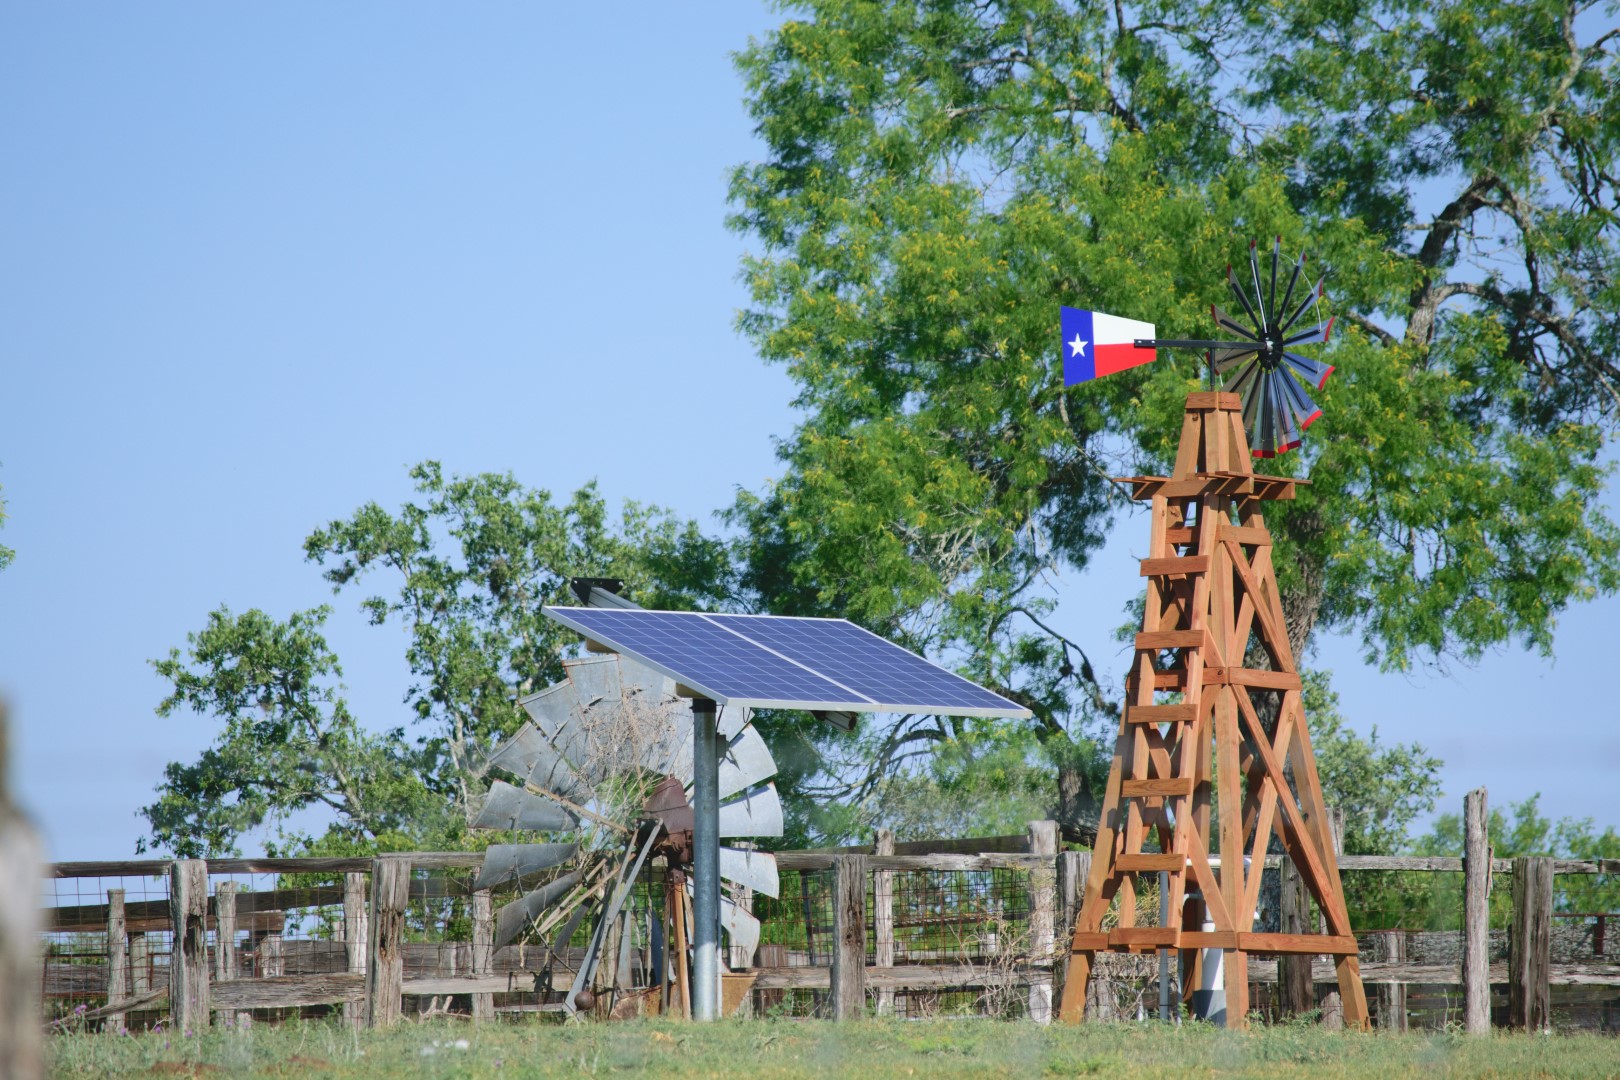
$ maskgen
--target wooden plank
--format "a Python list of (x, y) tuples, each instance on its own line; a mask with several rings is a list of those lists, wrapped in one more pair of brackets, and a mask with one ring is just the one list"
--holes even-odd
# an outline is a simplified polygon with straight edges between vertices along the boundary
[(1126, 722), (1141, 724), (1184, 723), (1196, 720), (1198, 707), (1195, 703), (1180, 703), (1167, 705), (1134, 705), (1127, 708), (1125, 714)]
[(534, 979), (532, 972), (508, 972), (495, 974), (476, 974), (457, 976), (429, 976), (404, 978), (402, 982), (402, 994), (409, 996), (438, 996), (468, 994), (478, 996), (506, 993), (534, 993)]
[(370, 1028), (386, 1028), (397, 1022), (402, 1014), (403, 956), (401, 950), (412, 863), (408, 857), (382, 856), (373, 861), (369, 918), (369, 950), (367, 971), (364, 977), (367, 1023)]
[(1206, 647), (1207, 635), (1203, 629), (1196, 630), (1165, 630), (1141, 632), (1135, 635), (1135, 649), (1157, 651), (1168, 649)]
[(1182, 870), (1186, 865), (1186, 856), (1174, 853), (1167, 854), (1159, 853), (1134, 853), (1118, 855), (1114, 861), (1115, 868), (1120, 871), (1140, 872), (1175, 871)]
[(236, 980), (215, 986), (215, 1004), (224, 1011), (248, 1011), (253, 1009), (288, 1008), (341, 1003), (362, 998), (364, 994), (364, 976), (343, 972)]
[(1251, 952), (1268, 953), (1297, 953), (1327, 955), (1355, 955), (1359, 947), (1354, 935), (1334, 935), (1240, 932), (1238, 948)]
[(1106, 950), (1110, 946), (1109, 931), (1081, 931), (1074, 933), (1071, 937), (1071, 952)]
[(1553, 859), (1542, 857), (1515, 858), (1512, 878), (1513, 920), (1510, 934), (1508, 1027), (1531, 1032), (1550, 1031), (1550, 978), (1551, 916), (1553, 897)]
[[(894, 914), (894, 871), (876, 870), (873, 874), (874, 969), (892, 968), (894, 962), (895, 929)], [(884, 828), (876, 831), (873, 847), (874, 855), (893, 856), (895, 846), (893, 830)], [(892, 988), (877, 991), (877, 1015), (890, 1017), (894, 1012), (895, 997)]]
[[(1005, 869), (1028, 870), (1050, 865), (1051, 860), (1043, 856), (992, 853), (984, 855), (966, 855), (948, 854), (917, 856), (865, 856), (869, 870), (883, 869), (903, 872), (924, 871), (976, 871)], [(826, 856), (801, 853), (778, 853), (776, 862), (780, 870), (825, 870), (833, 867), (838, 856)]]
[(865, 1013), (865, 948), (867, 857), (860, 855), (842, 855), (835, 860), (832, 904), (834, 947), (832, 962), (832, 1016), (834, 1020), (855, 1020), (863, 1018)]
[(1209, 572), (1209, 563), (1206, 556), (1187, 556), (1185, 557), (1165, 557), (1141, 559), (1140, 564), (1140, 576), (1184, 576)]
[(1490, 1028), (1489, 958), (1488, 954), (1490, 867), (1486, 789), (1482, 787), (1466, 794), (1464, 821), (1465, 832), (1464, 937), (1462, 968), (1465, 1031), (1472, 1035), (1489, 1035)]
[(203, 860), (177, 860), (172, 865), (170, 880), (170, 903), (174, 944), (170, 959), (170, 1002), (175, 1028), (189, 1034), (200, 1034), (208, 1024), (210, 1007), (206, 918), (208, 905), (208, 867)]
[(1180, 937), (1180, 949), (1187, 950), (1210, 948), (1233, 949), (1238, 948), (1238, 933), (1230, 931), (1190, 931), (1182, 930)]
[(1192, 411), (1214, 411), (1241, 412), (1242, 406), (1241, 395), (1219, 391), (1199, 391), (1189, 393), (1186, 399), (1185, 408)]
[(1122, 782), (1122, 796), (1126, 798), (1158, 798), (1191, 796), (1195, 781), (1190, 777), (1153, 778), (1126, 780)]
[(1302, 688), (1302, 682), (1298, 673), (1220, 666), (1211, 666), (1204, 669), (1202, 682), (1206, 685), (1235, 685), (1278, 690), (1298, 690)]
[(1118, 927), (1109, 931), (1108, 938), (1111, 947), (1124, 947), (1134, 950), (1178, 947), (1181, 931), (1173, 927)]

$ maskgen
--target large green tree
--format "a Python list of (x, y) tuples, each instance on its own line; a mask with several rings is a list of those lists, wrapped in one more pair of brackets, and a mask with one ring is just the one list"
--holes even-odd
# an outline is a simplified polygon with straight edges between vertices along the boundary
[[(1557, 616), (1568, 604), (1620, 587), (1620, 533), (1602, 511), (1603, 451), (1616, 417), (1616, 156), (1620, 133), (1614, 34), (1593, 7), (1549, 0), (1261, 4), (1248, 0), (1073, 5), (1057, 2), (814, 0), (737, 57), (765, 154), (733, 173), (734, 224), (758, 245), (744, 267), (754, 302), (741, 324), (767, 359), (788, 366), (805, 419), (782, 447), (783, 478), (738, 500), (731, 518), (747, 532), (745, 585), (772, 611), (842, 614), (940, 657), (1030, 705), (1042, 753), (1057, 766), (1059, 817), (1079, 833), (1095, 810), (1093, 735), (1114, 707), (1079, 643), (1058, 633), (1051, 574), (1086, 565), (1127, 505), (1106, 477), (1168, 467), (1184, 393), (1198, 386), (1199, 363), (1186, 355), (1072, 389), (1060, 383), (1055, 309), (1067, 302), (1151, 321), (1167, 336), (1205, 336), (1210, 302), (1225, 302), (1222, 272), (1256, 238), (1331, 264), (1330, 306), (1350, 327), (1328, 351), (1338, 368), (1304, 448), (1272, 464), (1313, 483), (1272, 515), (1288, 630), (1300, 655), (1318, 628), (1358, 631), (1369, 659), (1393, 668), (1515, 643), (1550, 650)], [(972, 724), (914, 716), (891, 725), (842, 790), (901, 772), (908, 755), (968, 737)]]
[[(417, 495), (393, 513), (373, 502), (309, 535), (304, 552), (340, 596), (360, 590), (359, 607), (374, 625), (402, 627), (411, 682), (403, 691), (403, 717), (355, 717), (342, 690), (340, 663), (322, 633), (329, 609), (296, 613), (281, 622), (255, 609), (239, 616), (223, 609), (154, 667), (172, 685), (159, 713), (194, 712), (220, 725), (216, 737), (196, 762), (169, 765), (156, 802), (143, 810), (152, 829), (148, 845), (180, 853), (209, 855), (232, 851), (243, 834), (269, 828), (271, 845), (289, 850), (337, 851), (462, 844), (487, 752), (523, 721), (515, 696), (561, 678), (561, 658), (577, 647), (576, 637), (542, 615), (542, 604), (570, 602), (570, 576), (617, 576), (644, 605), (671, 608), (715, 605), (730, 588), (725, 548), (666, 512), (629, 502), (615, 521), (594, 486), (583, 487), (563, 503), (504, 474), (448, 476), (431, 460), (412, 469)], [(287, 827), (293, 813), (324, 807), (331, 823), (321, 834)]]

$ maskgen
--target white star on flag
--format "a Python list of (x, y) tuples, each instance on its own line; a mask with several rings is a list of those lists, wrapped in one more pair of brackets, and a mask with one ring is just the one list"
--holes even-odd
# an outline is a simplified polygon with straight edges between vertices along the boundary
[(1072, 356), (1081, 356), (1088, 342), (1081, 339), (1078, 334), (1074, 339), (1068, 343), (1072, 350)]

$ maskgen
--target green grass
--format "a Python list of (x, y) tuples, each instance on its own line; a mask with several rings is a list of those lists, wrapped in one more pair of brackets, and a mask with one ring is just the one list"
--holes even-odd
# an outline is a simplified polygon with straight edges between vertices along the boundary
[(55, 1036), (47, 1044), (51, 1076), (281, 1077), (434, 1078), (629, 1076), (760, 1078), (829, 1076), (879, 1080), (908, 1076), (932, 1080), (954, 1077), (1425, 1077), (1610, 1077), (1620, 1074), (1620, 1040), (1596, 1036), (1494, 1036), (1343, 1034), (1297, 1025), (1234, 1034), (1198, 1026), (1179, 1029), (1133, 1024), (1041, 1028), (1028, 1024), (976, 1020), (854, 1023), (755, 1020), (700, 1027), (669, 1022), (573, 1025), (408, 1023), (388, 1033), (356, 1032), (328, 1021), (257, 1027), (249, 1033), (212, 1031), (191, 1039), (168, 1033), (123, 1036), (88, 1034)]

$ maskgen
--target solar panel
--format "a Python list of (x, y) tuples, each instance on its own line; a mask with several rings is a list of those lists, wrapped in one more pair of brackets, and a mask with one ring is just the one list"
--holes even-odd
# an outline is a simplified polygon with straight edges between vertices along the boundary
[(1030, 711), (846, 620), (620, 609), (545, 607), (544, 614), (608, 648), (641, 661), (714, 701), (738, 706), (872, 712), (915, 712), (957, 715), (1027, 717)]

